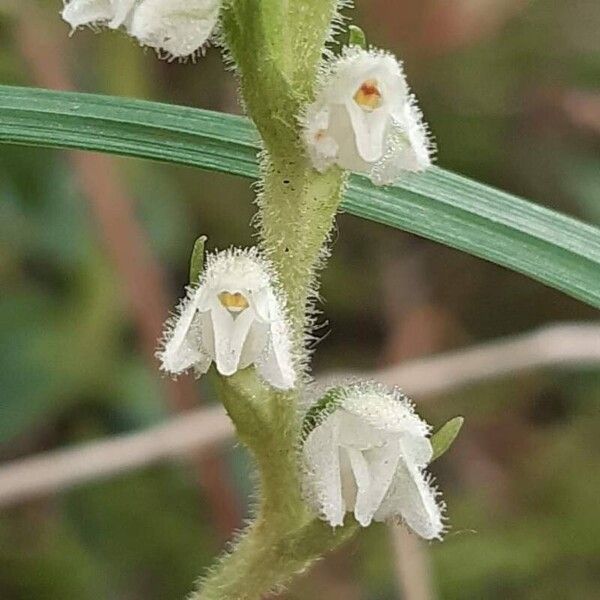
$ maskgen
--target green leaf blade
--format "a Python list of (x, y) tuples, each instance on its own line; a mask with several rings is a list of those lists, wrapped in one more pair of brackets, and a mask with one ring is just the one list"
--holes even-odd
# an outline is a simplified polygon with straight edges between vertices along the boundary
[[(600, 229), (442, 169), (435, 167), (422, 174), (408, 176), (394, 186), (376, 188), (364, 177), (353, 175), (342, 208), (351, 214), (400, 229), (449, 246), (521, 273), (600, 309)], [(187, 165), (254, 178), (258, 176), (257, 153), (261, 144), (254, 126), (245, 118), (191, 108), (123, 98), (4, 86), (0, 86), (0, 142), (17, 144), (89, 150)]]
[(421, 175), (409, 175), (401, 182), (386, 188), (376, 188), (362, 176), (352, 178), (343, 206), (349, 213), (392, 226), (451, 247), (521, 273), (596, 307), (600, 307), (600, 230), (577, 220), (439, 168), (434, 167)]

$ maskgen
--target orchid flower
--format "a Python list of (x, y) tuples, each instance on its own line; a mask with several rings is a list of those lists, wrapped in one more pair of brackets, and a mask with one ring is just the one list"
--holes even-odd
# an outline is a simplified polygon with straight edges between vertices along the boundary
[(264, 379), (278, 389), (291, 389), (295, 382), (295, 372), (285, 306), (269, 264), (253, 249), (232, 249), (208, 256), (206, 266), (198, 285), (189, 287), (187, 295), (180, 304), (177, 315), (168, 321), (162, 349), (157, 354), (165, 371), (176, 375), (193, 368), (198, 375), (205, 374), (213, 360), (219, 373), (228, 376), (253, 364)]
[(389, 53), (350, 46), (337, 58), (330, 61), (324, 69), (314, 102), (307, 107), (301, 119), (305, 143), (314, 167), (322, 172), (335, 163), (345, 169), (367, 174), (376, 185), (393, 183), (403, 172), (424, 170), (431, 165), (432, 146), (415, 99), (410, 92), (400, 63)]
[(430, 426), (415, 414), (412, 404), (400, 393), (369, 382), (332, 389), (308, 411), (305, 421), (302, 451), (305, 468), (305, 488), (307, 498), (324, 519), (334, 526), (343, 526), (345, 512), (352, 512), (359, 523), (366, 528), (372, 520), (381, 521), (400, 518), (416, 533), (426, 539), (440, 538), (444, 530), (442, 513), (443, 507), (437, 500), (438, 493), (431, 485), (430, 478), (424, 471), (432, 456), (432, 447), (429, 438)]

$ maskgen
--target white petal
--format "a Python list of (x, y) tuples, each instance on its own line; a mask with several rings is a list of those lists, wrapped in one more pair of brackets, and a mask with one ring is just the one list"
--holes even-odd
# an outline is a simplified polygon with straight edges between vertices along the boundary
[(294, 386), (296, 377), (292, 352), (289, 328), (283, 314), (283, 310), (274, 294), (270, 292), (268, 296), (270, 327), (270, 338), (267, 352), (264, 358), (257, 362), (257, 366), (260, 373), (271, 385), (280, 389), (290, 389)]
[(389, 113), (385, 107), (380, 108), (368, 113), (362, 109), (355, 103), (352, 98), (345, 104), (352, 124), (354, 135), (354, 139), (359, 156), (367, 163), (372, 163), (377, 161), (383, 157), (385, 146), (385, 140), (386, 130), (390, 121), (390, 117)]
[(385, 446), (365, 451), (364, 455), (370, 477), (369, 486), (363, 490), (359, 485), (354, 513), (356, 518), (361, 525), (368, 526), (389, 489), (400, 458), (400, 450), (397, 443), (391, 442)]
[(394, 116), (394, 124), (388, 140), (388, 149), (383, 159), (372, 169), (371, 178), (376, 185), (386, 185), (394, 182), (405, 172), (420, 172), (431, 166), (432, 162), (431, 156), (434, 146), (430, 140), (425, 126), (422, 121), (418, 108), (411, 102), (406, 103), (399, 116)]
[(307, 109), (304, 119), (304, 137), (314, 168), (322, 172), (334, 163), (338, 155), (339, 145), (329, 132), (330, 120), (330, 108), (313, 105)]
[(110, 28), (116, 29), (125, 23), (131, 16), (132, 10), (137, 0), (111, 0), (111, 4), (113, 5), (113, 13), (111, 21), (107, 24)]
[(217, 369), (222, 375), (231, 376), (238, 370), (242, 349), (251, 326), (255, 319), (255, 313), (249, 308), (244, 310), (234, 318), (227, 309), (219, 305), (210, 310), (213, 325), (215, 350), (215, 361)]
[(368, 382), (348, 387), (342, 403), (344, 409), (362, 419), (373, 427), (386, 432), (403, 434), (412, 437), (422, 438), (426, 437), (430, 430), (429, 425), (416, 414), (409, 400), (398, 391), (394, 390), (389, 390), (377, 384)]
[(135, 9), (129, 32), (145, 45), (164, 50), (174, 57), (182, 57), (190, 55), (200, 48), (208, 39), (216, 24), (221, 4), (220, 0), (145, 0)]
[[(365, 527), (369, 525), (372, 517), (372, 515), (367, 514), (366, 511), (362, 510), (365, 503), (365, 497), (369, 497), (369, 491), (371, 483), (371, 478), (368, 464), (364, 457), (362, 452), (350, 447), (345, 447), (342, 451), (347, 452), (356, 484), (357, 491), (354, 509), (355, 516), (361, 525)], [(358, 510), (360, 501), (361, 510)]]
[(248, 296), (249, 301), (251, 306), (254, 310), (259, 320), (260, 320), (264, 323), (268, 323), (272, 320), (271, 313), (272, 309), (271, 302), (272, 293), (269, 288), (270, 287), (265, 286), (254, 292)]
[(343, 512), (353, 511), (355, 506), (358, 489), (349, 454), (346, 448), (338, 445), (337, 451), (339, 457), (342, 500), (343, 506)]
[(199, 377), (207, 372), (213, 360), (212, 356), (207, 354), (202, 353), (198, 357), (198, 359), (194, 362), (193, 369), (196, 376)]
[(346, 446), (351, 446), (359, 450), (366, 450), (383, 444), (383, 437), (385, 433), (373, 427), (364, 419), (349, 412), (344, 409), (338, 409), (334, 415), (339, 424), (339, 434), (340, 444)]
[(422, 114), (413, 95), (404, 103), (402, 124), (408, 138), (410, 150), (405, 159), (405, 166), (406, 170), (415, 171), (421, 171), (431, 166), (432, 141), (430, 141), (426, 126), (423, 122)]
[(174, 374), (182, 373), (198, 361), (202, 361), (205, 355), (199, 344), (192, 326), (196, 315), (198, 301), (203, 290), (199, 288), (194, 291), (188, 292), (188, 296), (182, 301), (178, 309), (179, 316), (167, 322), (167, 330), (164, 347), (157, 355), (161, 362), (162, 369)]
[(400, 459), (394, 477), (393, 483), (379, 510), (375, 513), (375, 519), (381, 521), (400, 516), (413, 531), (425, 539), (441, 538), (444, 528), (442, 518), (442, 510), (436, 499), (436, 491), (429, 483), (423, 471), (409, 462)]
[(249, 331), (245, 342), (243, 346), (239, 364), (239, 369), (243, 369), (254, 363), (259, 363), (268, 346), (270, 325), (255, 321)]
[(308, 491), (309, 499), (332, 526), (341, 526), (344, 520), (345, 506), (342, 496), (342, 490), (340, 460), (337, 436), (337, 427), (334, 420), (329, 419), (310, 433), (304, 444), (303, 449), (304, 460), (308, 470), (307, 476), (310, 488)]
[(114, 17), (114, 9), (110, 0), (72, 0), (64, 6), (62, 13), (62, 18), (71, 25), (73, 29), (83, 25), (104, 24)]
[(366, 162), (358, 153), (354, 130), (349, 113), (344, 105), (336, 105), (331, 109), (329, 134), (336, 142), (338, 146), (337, 158), (336, 162), (343, 168), (352, 171), (368, 173), (372, 165)]
[(259, 373), (269, 384), (276, 388), (283, 390), (293, 389), (296, 377), (290, 358), (282, 357), (280, 350), (279, 352), (271, 339), (269, 343), (266, 357), (259, 360), (256, 365)]

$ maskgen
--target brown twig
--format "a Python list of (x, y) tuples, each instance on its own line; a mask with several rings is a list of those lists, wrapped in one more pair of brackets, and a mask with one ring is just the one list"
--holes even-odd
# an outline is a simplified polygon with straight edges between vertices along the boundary
[[(13, 461), (0, 466), (0, 507), (66, 489), (100, 477), (107, 477), (150, 464), (170, 456), (206, 453), (210, 447), (226, 442), (232, 437), (233, 427), (222, 408), (203, 408), (188, 412), (155, 428), (87, 444), (64, 450), (46, 452), (34, 457)], [(593, 338), (600, 341), (600, 325), (575, 324), (554, 326), (516, 339), (516, 343), (521, 344), (529, 338), (560, 344), (554, 352), (542, 351), (543, 360), (531, 359), (527, 363), (548, 367), (586, 365), (600, 367), (600, 345), (580, 353), (580, 362), (575, 361), (573, 349), (582, 340)], [(468, 350), (445, 354), (438, 357), (409, 361), (403, 366), (385, 371), (398, 377), (388, 382), (399, 386), (404, 380), (403, 373), (419, 373), (423, 379), (412, 382), (410, 392), (418, 395), (429, 390), (429, 378), (436, 379), (440, 373), (451, 373), (445, 365), (455, 365), (471, 373), (468, 382), (484, 381), (495, 375), (486, 367), (479, 372), (479, 380), (474, 375), (475, 369), (464, 364), (471, 359), (462, 357), (476, 357), (482, 346), (476, 346)], [(502, 348), (505, 355), (512, 355), (515, 338), (494, 343), (497, 348)], [(447, 383), (455, 390), (458, 380), (467, 383), (467, 380), (450, 376)], [(535, 344), (530, 346), (530, 352), (539, 352), (542, 346)], [(380, 379), (378, 371), (370, 374), (372, 379)], [(42, 479), (39, 475), (40, 469), (34, 465), (44, 465)], [(443, 389), (436, 383), (436, 393), (444, 393)], [(569, 357), (567, 361), (562, 361), (561, 352)], [(500, 365), (500, 372), (505, 375), (504, 365)], [(491, 349), (493, 344), (487, 344), (484, 348)], [(210, 435), (210, 445), (205, 437)]]

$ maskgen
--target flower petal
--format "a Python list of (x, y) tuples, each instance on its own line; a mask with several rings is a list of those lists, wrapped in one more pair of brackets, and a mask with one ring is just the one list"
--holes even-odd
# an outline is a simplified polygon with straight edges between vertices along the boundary
[(444, 528), (442, 518), (442, 510), (436, 499), (437, 492), (429, 483), (426, 474), (415, 465), (405, 460), (400, 460), (397, 467), (392, 485), (382, 504), (374, 516), (377, 521), (383, 521), (399, 515), (413, 531), (425, 539), (441, 538)]
[(373, 427), (364, 419), (342, 408), (336, 411), (335, 416), (339, 424), (340, 429), (339, 436), (340, 444), (344, 446), (350, 446), (358, 450), (366, 450), (383, 444), (382, 435), (385, 433)]
[(243, 346), (240, 358), (239, 368), (243, 369), (254, 363), (260, 362), (261, 358), (264, 354), (269, 342), (269, 332), (270, 328), (268, 324), (259, 322), (255, 320), (249, 331)]
[(329, 419), (309, 434), (303, 446), (303, 453), (308, 472), (307, 477), (309, 482), (308, 497), (309, 501), (313, 503), (326, 520), (334, 527), (343, 525), (346, 507), (342, 495), (341, 469), (337, 435), (337, 427), (335, 420)]
[(85, 25), (104, 24), (114, 17), (114, 10), (111, 0), (72, 0), (64, 6), (62, 13), (62, 18), (71, 25), (72, 29)]
[(250, 309), (245, 309), (234, 318), (225, 307), (218, 305), (211, 310), (211, 315), (214, 333), (215, 355), (215, 361), (217, 369), (222, 375), (231, 376), (238, 370), (242, 349), (251, 326), (255, 319), (255, 312)]
[(113, 13), (111, 21), (108, 24), (109, 27), (115, 29), (126, 23), (131, 16), (132, 10), (137, 0), (111, 0), (111, 4), (113, 5)]
[[(371, 477), (368, 464), (362, 452), (351, 447), (344, 447), (341, 451), (347, 453), (351, 466), (357, 489), (356, 498), (354, 504), (354, 512), (355, 516), (361, 525), (365, 527), (369, 525), (372, 517), (367, 511), (363, 510), (365, 503), (365, 498), (368, 498), (371, 484)], [(360, 510), (358, 510), (359, 506), (359, 499), (361, 499)]]
[(321, 172), (325, 170), (334, 163), (338, 155), (339, 146), (335, 139), (331, 136), (329, 131), (330, 123), (330, 109), (327, 107), (320, 107), (316, 105), (312, 105), (307, 109), (304, 119), (304, 137), (314, 168)]
[(283, 358), (280, 350), (279, 352), (272, 338), (269, 342), (267, 353), (265, 358), (259, 360), (256, 364), (258, 371), (267, 382), (274, 387), (283, 390), (293, 389), (296, 377), (293, 367), (289, 361), (289, 358), (285, 358), (285, 352)]
[(370, 478), (368, 487), (363, 489), (358, 484), (358, 491), (354, 513), (357, 520), (362, 526), (368, 526), (382, 502), (391, 485), (400, 457), (400, 450), (397, 442), (391, 441), (382, 447), (372, 449), (364, 452), (365, 461)]
[(175, 57), (184, 57), (192, 54), (206, 43), (217, 22), (221, 1), (217, 0), (145, 0), (135, 9), (130, 27), (129, 33), (138, 39), (141, 44), (163, 50)]
[(280, 303), (273, 292), (269, 291), (268, 299), (269, 309), (270, 331), (268, 350), (264, 358), (257, 361), (257, 366), (260, 373), (271, 385), (280, 389), (290, 389), (295, 385), (296, 375), (292, 352), (289, 328), (284, 318)]
[(360, 108), (352, 99), (345, 103), (348, 112), (354, 133), (354, 139), (359, 156), (367, 163), (373, 163), (382, 158), (385, 150), (385, 142), (386, 130), (390, 121), (388, 111), (384, 108), (378, 109), (372, 112), (367, 112)]
[(366, 382), (361, 384), (350, 386), (347, 390), (342, 402), (344, 409), (375, 429), (382, 432), (398, 434), (403, 440), (410, 459), (419, 465), (426, 465), (431, 458), (432, 452), (431, 445), (427, 437), (430, 431), (429, 425), (416, 414), (409, 400), (397, 390), (389, 390), (375, 383)]
[(157, 353), (162, 369), (174, 374), (182, 373), (189, 368), (196, 362), (203, 361), (206, 356), (197, 342), (193, 324), (199, 300), (203, 292), (202, 287), (195, 290), (190, 290), (178, 308), (179, 316), (169, 321), (167, 325), (164, 348)]

